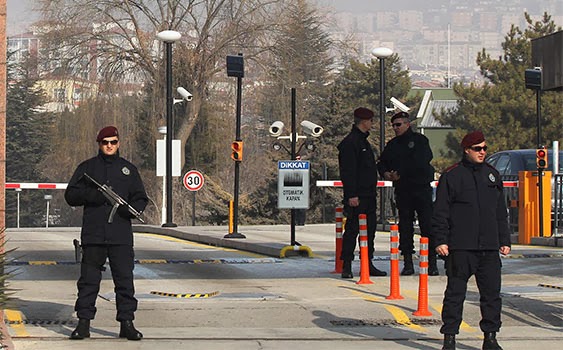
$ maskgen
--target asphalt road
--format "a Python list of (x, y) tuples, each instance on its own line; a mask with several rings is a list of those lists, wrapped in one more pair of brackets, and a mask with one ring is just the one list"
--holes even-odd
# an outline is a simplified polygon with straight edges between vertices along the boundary
[[(412, 315), (418, 308), (419, 276), (400, 277), (402, 300), (389, 300), (389, 278), (371, 278), (372, 284), (357, 284), (358, 278), (343, 280), (334, 274), (333, 225), (308, 225), (299, 229), (300, 243), (309, 244), (314, 257), (291, 256), (284, 259), (226, 248), (216, 247), (155, 234), (136, 233), (136, 293), (139, 303), (135, 324), (146, 336), (140, 343), (116, 338), (119, 328), (115, 318), (115, 301), (109, 268), (105, 271), (98, 303), (98, 314), (92, 324), (92, 339), (71, 342), (67, 338), (77, 323), (73, 309), (79, 266), (75, 261), (72, 240), (78, 237), (78, 229), (30, 229), (7, 230), (8, 248), (18, 248), (9, 255), (8, 270), (13, 272), (8, 284), (13, 291), (11, 302), (4, 315), (16, 349), (259, 349), (371, 349), (378, 347), (389, 349), (441, 349), (439, 312), (446, 280), (440, 265), (442, 276), (430, 277), (428, 303), (432, 316), (418, 317)], [(559, 348), (563, 341), (563, 248), (515, 246), (511, 257), (503, 259), (503, 327), (498, 337), (505, 349)], [(482, 339), (478, 324), (480, 318), (476, 285), (471, 281), (465, 306), (464, 321), (458, 340), (458, 349), (480, 349)], [(269, 240), (287, 241), (287, 225), (243, 229), (251, 236), (264, 235)], [(376, 266), (388, 271), (388, 233), (379, 233), (377, 240)], [(198, 234), (216, 234), (220, 228), (199, 228)], [(359, 264), (356, 260), (353, 273), (358, 276)]]

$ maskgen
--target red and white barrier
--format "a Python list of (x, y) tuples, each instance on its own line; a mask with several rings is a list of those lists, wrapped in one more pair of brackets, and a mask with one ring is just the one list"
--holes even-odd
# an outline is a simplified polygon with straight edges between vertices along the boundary
[(11, 189), (37, 189), (41, 190), (50, 189), (66, 189), (68, 184), (66, 183), (7, 183), (6, 182), (5, 187), (6, 190)]
[[(342, 187), (342, 182), (339, 180), (319, 180), (317, 181), (316, 182), (316, 186), (319, 187)], [(518, 181), (503, 181), (503, 186), (507, 188), (509, 187), (513, 188), (514, 187), (518, 187)], [(393, 185), (391, 181), (378, 181), (377, 183), (377, 187), (392, 187)], [(433, 181), (430, 183), (432, 187), (437, 187), (438, 183), (438, 181)]]

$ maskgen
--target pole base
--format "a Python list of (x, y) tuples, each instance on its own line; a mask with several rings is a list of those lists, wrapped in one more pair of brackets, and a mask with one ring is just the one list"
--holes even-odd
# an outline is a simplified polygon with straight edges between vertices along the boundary
[(246, 238), (246, 236), (240, 233), (230, 233), (226, 235), (222, 238)]
[(173, 223), (169, 223), (167, 222), (161, 225), (163, 226), (160, 227), (177, 227), (177, 224)]

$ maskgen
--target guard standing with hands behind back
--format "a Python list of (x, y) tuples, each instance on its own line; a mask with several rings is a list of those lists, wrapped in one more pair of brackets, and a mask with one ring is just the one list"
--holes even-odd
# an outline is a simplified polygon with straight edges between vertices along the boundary
[(377, 222), (376, 213), (376, 204), (377, 170), (373, 151), (367, 138), (372, 125), (374, 114), (371, 110), (360, 106), (354, 112), (354, 124), (350, 133), (338, 144), (340, 178), (342, 182), (344, 195), (343, 197), (344, 213), (347, 219), (343, 238), (341, 259), (343, 263), (342, 278), (353, 278), (351, 266), (354, 257), (354, 253), (359, 232), (359, 214), (366, 214), (367, 218), (369, 270), (371, 276), (386, 276), (387, 273), (376, 268), (372, 262), (374, 251), (374, 242)]
[(455, 337), (462, 321), (463, 305), (466, 296), (468, 279), (474, 274), (480, 296), (481, 321), (479, 325), (484, 334), (482, 350), (502, 350), (496, 339), (496, 334), (501, 328), (501, 262), (499, 254), (506, 255), (511, 251), (510, 234), (507, 217), (507, 211), (502, 182), (498, 171), (485, 161), (487, 146), (483, 134), (478, 130), (466, 135), (462, 140), (463, 158), (444, 172), (440, 178), (437, 190), (437, 194), (432, 221), (432, 235), (434, 239), (436, 252), (446, 258), (447, 287), (444, 296), (442, 315), (443, 325), (439, 331), (445, 336), (443, 350), (455, 350)]
[(90, 321), (94, 319), (97, 310), (95, 305), (106, 260), (108, 258), (114, 284), (117, 312), (116, 319), (121, 324), (119, 337), (131, 340), (141, 340), (142, 334), (133, 326), (134, 314), (137, 308), (137, 300), (134, 296), (133, 272), (134, 266), (133, 234), (131, 223), (132, 216), (127, 205), (120, 205), (110, 221), (112, 206), (94, 183), (88, 180), (84, 174), (88, 174), (99, 183), (107, 185), (139, 212), (143, 211), (149, 202), (139, 172), (133, 164), (119, 156), (119, 132), (113, 125), (100, 130), (96, 139), (99, 148), (98, 155), (83, 162), (78, 166), (68, 184), (65, 194), (65, 199), (70, 206), (83, 206), (83, 222), (81, 232), (82, 256), (80, 277), (77, 284), (78, 296), (75, 307), (79, 320), (78, 325), (71, 335), (70, 339), (82, 339), (90, 337)]
[[(396, 136), (388, 142), (378, 160), (377, 164), (380, 175), (387, 181), (392, 181), (395, 189), (395, 198), (399, 214), (399, 248), (403, 256), (404, 267), (400, 275), (413, 275), (414, 271), (412, 256), (414, 252), (414, 230), (415, 210), (417, 215), (422, 237), (430, 237), (429, 245), (433, 247), (430, 235), (432, 212), (432, 190), (431, 183), (434, 179), (434, 168), (430, 163), (433, 156), (428, 140), (424, 135), (412, 131), (409, 114), (405, 112), (398, 112), (391, 119), (392, 126)], [(439, 274), (435, 253), (431, 251), (429, 255), (428, 275), (434, 276)]]

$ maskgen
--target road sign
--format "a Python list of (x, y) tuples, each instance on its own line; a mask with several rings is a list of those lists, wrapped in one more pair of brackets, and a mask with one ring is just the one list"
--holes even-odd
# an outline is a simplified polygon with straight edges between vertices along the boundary
[(309, 171), (310, 167), (309, 161), (278, 161), (278, 208), (293, 209), (305, 209), (309, 208), (309, 186), (310, 178)]
[(183, 183), (186, 188), (190, 191), (197, 191), (203, 187), (204, 181), (204, 176), (199, 171), (195, 170), (190, 170), (184, 175), (183, 179)]

